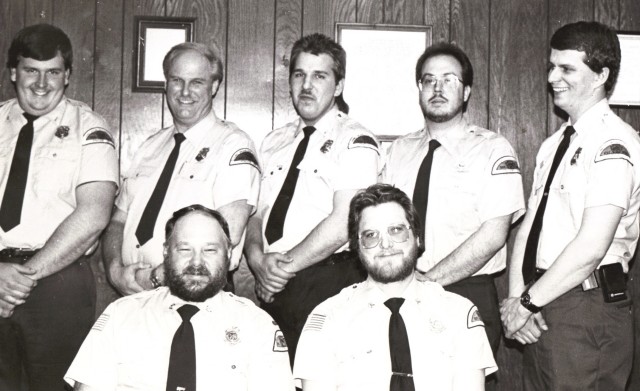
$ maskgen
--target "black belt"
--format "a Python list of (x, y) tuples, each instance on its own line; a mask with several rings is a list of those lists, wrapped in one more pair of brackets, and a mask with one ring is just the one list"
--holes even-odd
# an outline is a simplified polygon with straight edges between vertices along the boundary
[[(587, 291), (595, 289), (598, 289), (601, 285), (599, 274), (598, 275), (597, 270), (596, 268), (585, 280), (585, 282), (589, 280), (596, 281), (596, 284), (594, 284), (589, 288), (585, 289), (584, 286), (579, 285), (577, 288), (583, 287), (582, 288), (583, 291)], [(536, 271), (534, 280), (532, 283), (540, 279), (544, 273), (548, 270), (544, 269), (536, 268)]]
[(37, 254), (40, 249), (14, 248), (5, 248), (0, 251), (0, 263), (17, 263), (21, 264), (24, 263), (36, 254)]

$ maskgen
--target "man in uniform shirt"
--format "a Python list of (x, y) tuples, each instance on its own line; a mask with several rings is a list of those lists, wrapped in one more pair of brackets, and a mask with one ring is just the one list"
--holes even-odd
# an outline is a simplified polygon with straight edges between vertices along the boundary
[[(302, 332), (295, 361), (294, 377), (303, 390), (393, 390), (483, 390), (485, 375), (494, 372), (497, 368), (476, 306), (468, 300), (446, 291), (438, 284), (431, 282), (417, 282), (414, 271), (418, 257), (423, 250), (419, 235), (419, 218), (407, 195), (400, 190), (387, 184), (376, 184), (355, 196), (351, 203), (349, 219), (350, 248), (358, 253), (368, 273), (367, 281), (346, 288), (339, 294), (327, 300), (313, 310)], [(403, 327), (398, 328), (398, 319)]]
[(223, 291), (231, 256), (230, 228), (221, 214), (200, 205), (192, 205), (176, 211), (166, 225), (166, 242), (164, 246), (164, 264), (167, 286), (122, 298), (109, 306), (97, 321), (79, 351), (65, 378), (77, 390), (217, 390), (276, 391), (293, 390), (293, 381), (289, 365), (286, 344), (278, 327), (269, 316), (248, 300)]
[(253, 141), (233, 123), (219, 119), (212, 108), (212, 102), (223, 78), (223, 66), (218, 54), (203, 44), (195, 43), (183, 43), (172, 48), (165, 57), (163, 64), (166, 81), (166, 99), (174, 121), (172, 126), (158, 131), (146, 140), (136, 154), (128, 173), (124, 175), (123, 189), (116, 202), (116, 207), (103, 240), (103, 253), (111, 283), (124, 295), (162, 285), (164, 279), (161, 255), (163, 224), (176, 209), (196, 203), (218, 210), (229, 221), (232, 243), (236, 249), (230, 265), (233, 271), (238, 265), (242, 251), (242, 242), (248, 217), (256, 204), (259, 190), (259, 171)]
[(427, 280), (438, 282), (447, 290), (464, 296), (477, 305), (485, 326), (495, 356), (501, 337), (501, 327), (498, 299), (492, 276), (506, 268), (506, 241), (510, 225), (524, 213), (524, 201), (520, 171), (514, 150), (505, 138), (491, 131), (469, 123), (463, 112), (470, 96), (473, 79), (472, 65), (464, 52), (454, 44), (440, 43), (427, 48), (418, 60), (415, 75), (419, 91), (420, 104), (425, 118), (425, 128), (398, 139), (390, 146), (383, 181), (395, 185), (411, 196), (421, 219), (426, 251), (418, 261), (418, 268)]
[(640, 140), (634, 130), (609, 109), (607, 98), (615, 86), (620, 64), (620, 48), (616, 33), (604, 25), (594, 22), (579, 22), (562, 26), (551, 38), (548, 81), (552, 90), (554, 105), (568, 114), (568, 122), (542, 144), (537, 156), (533, 185), (526, 216), (516, 237), (510, 267), (509, 298), (503, 302), (501, 310), (506, 336), (524, 343), (524, 384), (526, 390), (556, 389), (573, 390), (624, 390), (631, 368), (633, 353), (633, 334), (630, 302), (626, 297), (626, 274), (638, 240), (638, 211), (640, 203)]
[(260, 158), (263, 169), (260, 198), (257, 211), (249, 221), (245, 252), (256, 279), (256, 292), (265, 303), (263, 307), (281, 326), (289, 346), (290, 355), (293, 359), (299, 334), (310, 311), (319, 303), (338, 292), (344, 287), (365, 279), (356, 259), (346, 250), (348, 203), (358, 190), (376, 182), (379, 156), (378, 144), (373, 135), (359, 124), (337, 109), (335, 99), (344, 91), (346, 54), (341, 46), (323, 34), (312, 34), (297, 41), (292, 48), (289, 79), (291, 98), (300, 118), (267, 135), (262, 144)]
[(72, 72), (72, 48), (70, 40), (62, 30), (47, 24), (28, 26), (17, 33), (9, 49), (7, 65), (16, 91), (16, 98), (0, 104), (0, 198), (0, 390), (21, 390), (21, 384), (27, 384), (30, 390), (64, 390), (63, 375), (94, 320), (95, 306), (95, 285), (89, 263), (83, 256), (97, 241), (100, 234), (108, 222), (118, 182), (118, 162), (113, 139), (104, 120), (83, 103), (66, 98), (64, 94)]

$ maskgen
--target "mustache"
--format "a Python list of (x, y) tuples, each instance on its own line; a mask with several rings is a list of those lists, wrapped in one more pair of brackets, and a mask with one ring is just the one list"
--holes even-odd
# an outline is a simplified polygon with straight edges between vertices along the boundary
[(182, 270), (181, 274), (185, 275), (206, 276), (211, 276), (211, 273), (208, 268), (203, 265), (190, 265), (188, 266)]
[(448, 101), (448, 99), (441, 94), (439, 93), (433, 96), (429, 99), (430, 102), (434, 100), (435, 99), (442, 99), (446, 101)]
[(302, 90), (299, 94), (298, 96), (301, 97), (311, 98), (315, 98), (315, 97), (310, 90)]

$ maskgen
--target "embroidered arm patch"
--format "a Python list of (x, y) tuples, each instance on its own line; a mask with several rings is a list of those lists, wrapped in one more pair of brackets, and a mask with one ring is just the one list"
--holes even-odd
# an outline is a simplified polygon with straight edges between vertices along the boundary
[(496, 161), (493, 165), (491, 175), (511, 174), (520, 174), (520, 169), (517, 160), (512, 156), (503, 156)]
[(273, 350), (275, 352), (286, 352), (288, 351), (288, 347), (284, 336), (281, 330), (277, 330), (275, 333), (274, 337)]
[(253, 153), (250, 149), (246, 148), (242, 148), (234, 153), (231, 158), (229, 164), (231, 166), (235, 165), (248, 164), (254, 166), (259, 172), (261, 171), (257, 160)]
[(97, 127), (88, 130), (84, 135), (83, 146), (92, 144), (101, 143), (107, 144), (114, 148), (115, 148), (115, 143), (110, 133), (106, 129)]
[(371, 149), (375, 151), (379, 154), (378, 144), (376, 142), (371, 136), (367, 135), (361, 135), (351, 139), (348, 145), (348, 149), (357, 148), (367, 148)]
[(107, 323), (109, 319), (110, 315), (104, 313), (100, 315), (100, 316), (96, 321), (92, 327), (92, 330), (101, 331), (103, 330)]
[(630, 154), (628, 150), (621, 140), (616, 139), (608, 141), (602, 145), (595, 158), (595, 163), (607, 160), (616, 159), (620, 159), (628, 161), (632, 166), (633, 164), (630, 159)]
[(468, 329), (470, 329), (476, 327), (484, 327), (484, 324), (482, 320), (478, 309), (476, 306), (472, 306), (469, 311), (468, 313), (467, 324)]
[(326, 319), (326, 315), (324, 315), (312, 313), (308, 318), (303, 330), (310, 330), (319, 331), (323, 329), (324, 323)]

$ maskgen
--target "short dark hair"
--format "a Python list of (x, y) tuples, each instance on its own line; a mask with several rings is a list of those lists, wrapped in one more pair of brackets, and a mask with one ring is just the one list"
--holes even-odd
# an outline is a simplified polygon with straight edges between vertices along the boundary
[(445, 42), (441, 42), (428, 47), (418, 59), (416, 64), (415, 75), (416, 84), (418, 84), (422, 77), (422, 69), (424, 64), (429, 58), (441, 55), (450, 56), (454, 58), (460, 63), (462, 70), (462, 81), (464, 86), (472, 86), (473, 82), (473, 67), (468, 57), (462, 49), (453, 44)]
[(173, 46), (165, 56), (163, 60), (163, 72), (166, 80), (170, 68), (174, 59), (179, 55), (190, 50), (196, 51), (205, 57), (208, 61), (212, 69), (213, 81), (222, 81), (224, 73), (221, 57), (217, 51), (207, 45), (200, 43), (186, 42)]
[(604, 24), (592, 21), (581, 21), (564, 25), (555, 32), (552, 37), (550, 43), (551, 48), (557, 50), (575, 50), (585, 52), (585, 64), (594, 72), (599, 74), (606, 66), (609, 70), (609, 76), (604, 86), (607, 93), (610, 93), (614, 87), (619, 73), (621, 58), (620, 44), (616, 33)]
[(346, 70), (346, 53), (342, 46), (337, 43), (333, 40), (325, 35), (319, 33), (315, 33), (303, 37), (296, 41), (292, 47), (289, 66), (289, 75), (291, 76), (295, 69), (297, 59), (301, 52), (306, 52), (315, 55), (326, 54), (333, 60), (333, 64), (332, 68), (336, 83), (345, 78)]
[[(348, 221), (349, 246), (351, 251), (357, 252), (359, 248), (359, 233), (358, 233), (362, 212), (365, 208), (386, 203), (394, 202), (401, 206), (405, 212), (405, 216), (415, 237), (421, 237), (421, 231), (418, 214), (409, 197), (401, 190), (389, 184), (378, 183), (370, 186), (366, 189), (359, 192), (353, 197), (350, 203), (350, 207)], [(421, 240), (419, 243), (417, 255), (419, 257), (424, 252), (424, 245)]]
[(59, 52), (64, 61), (65, 70), (72, 70), (73, 55), (71, 42), (66, 34), (59, 28), (49, 24), (36, 24), (24, 28), (17, 33), (9, 47), (7, 65), (9, 69), (18, 67), (19, 57), (30, 58), (40, 61), (46, 61), (54, 58)]
[(215, 219), (220, 225), (224, 233), (227, 240), (227, 245), (231, 245), (230, 233), (229, 226), (225, 218), (217, 211), (208, 208), (199, 204), (194, 204), (175, 211), (172, 216), (167, 222), (165, 226), (165, 239), (167, 242), (173, 233), (175, 225), (179, 219), (191, 213), (202, 213)]

